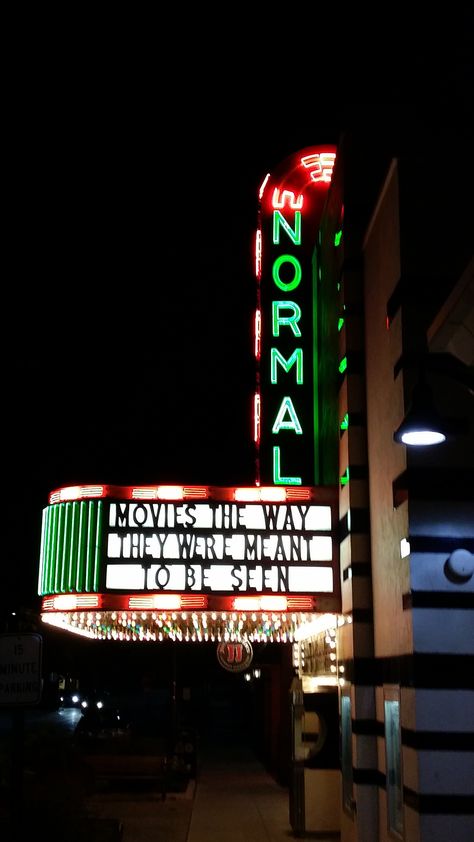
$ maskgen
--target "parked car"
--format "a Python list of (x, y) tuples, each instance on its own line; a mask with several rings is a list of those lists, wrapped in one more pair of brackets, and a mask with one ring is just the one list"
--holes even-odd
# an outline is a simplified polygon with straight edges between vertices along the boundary
[(84, 745), (97, 743), (101, 744), (108, 741), (126, 740), (131, 738), (131, 731), (130, 724), (127, 719), (119, 709), (115, 707), (108, 707), (92, 705), (85, 708), (82, 715), (77, 724), (75, 730), (75, 734), (76, 742), (80, 745)]
[(82, 704), (85, 700), (85, 695), (78, 690), (72, 691), (61, 691), (59, 698), (59, 706), (65, 708), (80, 708), (84, 706)]
[(143, 716), (138, 723), (136, 716), (129, 719), (129, 714), (118, 707), (113, 706), (100, 709), (92, 707), (86, 709), (77, 724), (74, 733), (74, 744), (89, 772), (90, 780), (107, 784), (131, 782), (159, 788), (162, 794), (166, 792), (184, 791), (190, 778), (195, 775), (195, 757), (192, 742), (188, 735), (182, 734), (176, 745), (171, 746), (170, 735), (165, 732), (165, 727), (158, 729)]
[(77, 689), (79, 690), (65, 691), (61, 692), (59, 699), (59, 707), (68, 708), (72, 707), (84, 710), (91, 708), (102, 708), (110, 704), (110, 694), (106, 691), (99, 691), (95, 689)]

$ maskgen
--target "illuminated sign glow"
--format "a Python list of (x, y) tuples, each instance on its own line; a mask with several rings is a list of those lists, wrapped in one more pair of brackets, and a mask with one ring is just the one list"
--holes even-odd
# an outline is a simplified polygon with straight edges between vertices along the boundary
[(244, 612), (235, 610), (205, 611), (201, 610), (183, 611), (157, 611), (143, 610), (137, 606), (136, 610), (102, 610), (98, 612), (47, 612), (42, 614), (43, 622), (75, 634), (97, 640), (142, 641), (164, 641), (207, 642), (220, 641), (229, 642), (252, 641), (262, 643), (293, 643), (299, 629), (312, 620), (313, 614), (299, 613), (308, 609), (308, 604), (295, 607), (295, 613), (274, 611), (270, 612)]
[(315, 182), (319, 182), (330, 183), (332, 175), (335, 159), (335, 153), (329, 152), (318, 152), (301, 158), (301, 162), (304, 167), (310, 170), (311, 179)]
[(294, 191), (285, 190), (281, 191), (276, 187), (273, 194), (272, 204), (275, 209), (280, 209), (286, 206), (292, 209), (301, 209), (303, 206), (303, 195), (296, 197)]
[(318, 366), (316, 334), (318, 297), (312, 262), (316, 236), (336, 157), (335, 148), (329, 147), (307, 148), (283, 161), (265, 182), (265, 190), (260, 193), (258, 236), (257, 308), (259, 312), (258, 333), (257, 377), (259, 401), (257, 407), (259, 412), (257, 450), (257, 483), (272, 483), (276, 485), (311, 486), (319, 483), (318, 422)]
[[(172, 604), (177, 606), (176, 595), (217, 596), (242, 594), (269, 595), (334, 594), (337, 579), (333, 545), (333, 500), (326, 493), (326, 502), (315, 502), (315, 490), (301, 489), (309, 499), (287, 502), (285, 488), (273, 487), (231, 489), (238, 500), (213, 499), (143, 500), (113, 498), (69, 501), (48, 506), (44, 513), (39, 584), (39, 593), (52, 596), (47, 609), (64, 612), (92, 607), (89, 595), (126, 592), (154, 596), (156, 607), (163, 607), (168, 602), (155, 599), (160, 594), (169, 595)], [(264, 502), (269, 496), (276, 502)]]
[(313, 489), (307, 487), (299, 489), (295, 489), (290, 487), (277, 489), (271, 486), (267, 487), (260, 486), (247, 488), (235, 487), (195, 486), (116, 486), (112, 485), (90, 486), (86, 485), (59, 488), (49, 494), (49, 503), (54, 504), (63, 502), (101, 498), (109, 498), (129, 500), (139, 499), (146, 500), (185, 500), (210, 499), (228, 501), (248, 500), (275, 502), (275, 501), (310, 500), (313, 496)]
[(292, 505), (227, 504), (214, 502), (178, 505), (151, 503), (110, 503), (107, 523), (104, 527), (106, 535), (106, 589), (157, 590), (176, 592), (222, 593), (249, 592), (268, 593), (333, 592), (332, 539), (330, 534), (331, 526), (330, 506)]
[(257, 279), (260, 279), (261, 275), (261, 232), (259, 229), (256, 231), (255, 250), (255, 274)]

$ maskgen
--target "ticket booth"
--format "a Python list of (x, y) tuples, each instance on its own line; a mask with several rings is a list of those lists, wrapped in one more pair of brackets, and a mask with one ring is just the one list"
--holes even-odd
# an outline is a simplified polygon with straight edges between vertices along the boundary
[(303, 692), (302, 683), (299, 678), (295, 678), (292, 683), (290, 694), (292, 733), (292, 748), (290, 784), (290, 823), (295, 836), (302, 836), (309, 832), (317, 833), (336, 834), (340, 832), (341, 777), (339, 743), (339, 721), (337, 688), (329, 688), (312, 693)]

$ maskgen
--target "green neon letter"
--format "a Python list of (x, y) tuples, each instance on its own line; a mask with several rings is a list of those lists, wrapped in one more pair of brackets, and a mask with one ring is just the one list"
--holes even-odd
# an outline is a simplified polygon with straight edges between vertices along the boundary
[[(271, 432), (277, 434), (282, 429), (293, 430), (298, 435), (303, 433), (303, 431), (290, 397), (284, 397), (283, 399)], [(287, 412), (289, 415), (289, 420), (285, 421), (282, 419)]]
[(273, 450), (273, 480), (274, 484), (287, 485), (301, 485), (303, 480), (299, 477), (282, 477), (280, 474), (280, 447), (274, 445)]
[(291, 228), (287, 220), (283, 216), (280, 211), (276, 210), (275, 209), (273, 217), (273, 244), (280, 244), (280, 227), (282, 226), (285, 231), (295, 245), (301, 245), (301, 211), (295, 211), (295, 216), (294, 229)]
[[(301, 331), (297, 323), (301, 317), (301, 310), (297, 303), (289, 301), (272, 301), (272, 326), (273, 336), (280, 336), (280, 330), (279, 332), (280, 325), (289, 325), (296, 337), (301, 337)], [(287, 316), (280, 316), (280, 309), (287, 309), (292, 311), (293, 315)]]
[(347, 368), (347, 358), (345, 355), (341, 360), (339, 366), (339, 371), (342, 375), (344, 372)]
[[(284, 291), (290, 291), (296, 288), (300, 283), (302, 275), (302, 271), (300, 262), (294, 256), (286, 254), (288, 255), (282, 255), (275, 260), (272, 270), (272, 276), (274, 281), (278, 288)], [(280, 268), (283, 263), (290, 263), (294, 268), (294, 275), (293, 280), (287, 283), (281, 280), (279, 274)]]
[(276, 348), (271, 348), (271, 380), (272, 384), (277, 383), (277, 363), (280, 363), (286, 373), (288, 373), (291, 367), (296, 363), (296, 381), (299, 386), (303, 383), (303, 349), (299, 348), (296, 349), (287, 361)]

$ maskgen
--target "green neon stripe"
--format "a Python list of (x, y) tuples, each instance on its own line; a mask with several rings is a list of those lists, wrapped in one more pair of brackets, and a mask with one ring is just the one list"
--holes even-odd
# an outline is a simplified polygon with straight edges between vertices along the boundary
[(49, 592), (50, 576), (50, 570), (51, 548), (52, 537), (54, 517), (54, 510), (50, 509), (47, 509), (47, 517), (48, 525), (45, 552), (45, 569), (43, 593), (45, 594)]
[(47, 528), (47, 536), (45, 554), (45, 569), (43, 593), (47, 594), (51, 592), (52, 586), (52, 556), (53, 550), (54, 530), (56, 517), (55, 508), (47, 508), (47, 519), (48, 523)]
[(46, 549), (47, 543), (48, 519), (48, 509), (44, 509), (42, 516), (42, 530), (41, 535), (40, 558), (40, 567), (38, 579), (38, 594), (41, 595), (44, 593), (44, 589), (46, 570)]
[(87, 505), (85, 501), (81, 501), (80, 506), (78, 537), (77, 571), (76, 586), (76, 590), (80, 592), (84, 591), (84, 577), (85, 565), (86, 543), (86, 534), (87, 524), (86, 519), (87, 515), (86, 508)]
[(345, 355), (341, 360), (339, 366), (339, 372), (342, 374), (346, 371), (347, 367), (347, 358)]
[(92, 591), (98, 592), (100, 583), (104, 509), (102, 501), (74, 501), (48, 506), (43, 512), (38, 589), (38, 594)]
[(334, 238), (334, 243), (335, 247), (338, 247), (340, 244), (342, 236), (342, 230), (337, 231)]
[(347, 467), (345, 472), (344, 473), (340, 478), (340, 482), (341, 486), (342, 486), (346, 485), (349, 481), (349, 467)]
[(103, 501), (98, 501), (97, 508), (97, 515), (96, 538), (95, 548), (94, 565), (93, 588), (94, 592), (99, 592), (100, 576), (100, 564), (102, 544), (103, 518)]
[(317, 485), (321, 482), (320, 451), (320, 446), (319, 442), (320, 434), (319, 380), (319, 361), (318, 348), (319, 342), (318, 327), (319, 299), (318, 294), (317, 271), (318, 251), (314, 249), (312, 260), (312, 323), (313, 331), (312, 354), (313, 402), (313, 455), (314, 461), (313, 466), (314, 484)]
[(39, 585), (38, 594), (42, 596), (45, 592), (47, 578), (47, 566), (48, 558), (47, 554), (48, 550), (49, 532), (49, 523), (50, 519), (49, 515), (48, 508), (44, 508), (42, 516), (43, 520), (44, 534), (40, 553), (41, 565), (41, 576), (39, 580)]
[(63, 549), (66, 531), (66, 508), (65, 504), (59, 504), (59, 523), (57, 539), (56, 554), (55, 579), (55, 592), (59, 593), (61, 588), (63, 565)]
[(77, 566), (78, 538), (79, 516), (79, 505), (77, 501), (72, 504), (72, 514), (71, 535), (69, 555), (68, 574), (68, 578), (67, 587), (68, 591), (74, 590), (75, 586)]
[(339, 333), (344, 324), (345, 320), (343, 317), (339, 317), (338, 322), (338, 331)]
[(86, 592), (88, 592), (92, 589), (93, 571), (93, 567), (95, 555), (95, 536), (96, 512), (93, 501), (89, 501), (88, 508), (87, 540), (86, 559), (86, 571), (85, 582)]
[(340, 431), (348, 429), (349, 423), (349, 417), (348, 413), (346, 413), (340, 425)]
[(48, 551), (48, 572), (47, 593), (51, 593), (54, 592), (54, 568), (55, 554), (57, 531), (59, 512), (58, 506), (54, 506), (51, 513), (51, 521)]
[(61, 559), (61, 580), (60, 585), (62, 594), (66, 591), (66, 584), (68, 579), (69, 567), (69, 554), (71, 529), (72, 503), (68, 502), (64, 505), (65, 509), (64, 530)]
[(50, 580), (51, 584), (50, 593), (55, 593), (57, 586), (56, 580), (58, 568), (58, 548), (60, 539), (61, 525), (61, 508), (58, 504), (56, 507), (56, 514), (54, 526), (54, 534), (52, 546), (51, 561), (51, 576)]

